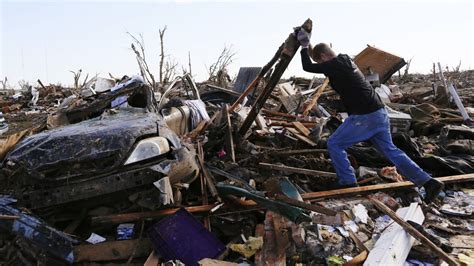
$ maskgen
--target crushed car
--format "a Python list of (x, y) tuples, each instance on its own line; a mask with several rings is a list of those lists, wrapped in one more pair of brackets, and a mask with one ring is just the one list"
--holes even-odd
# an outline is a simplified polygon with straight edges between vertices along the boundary
[(195, 147), (181, 143), (179, 136), (193, 129), (201, 119), (209, 119), (195, 85), (189, 76), (180, 77), (170, 85), (169, 91), (178, 83), (187, 83), (184, 87), (191, 88), (195, 99), (178, 106), (169, 107), (165, 105), (166, 100), (162, 96), (159, 104), (152, 90), (139, 75), (131, 78), (126, 78), (108, 91), (95, 95), (90, 99), (73, 98), (68, 105), (60, 106), (52, 121), (56, 121), (52, 129), (27, 137), (17, 144), (5, 157), (2, 163), (3, 181), (2, 192), (14, 195), (23, 206), (33, 209), (48, 207), (84, 200), (93, 200), (115, 194), (128, 195), (138, 191), (142, 191), (144, 187), (153, 188), (153, 183), (166, 177), (168, 182), (158, 182), (157, 187), (162, 192), (161, 183), (171, 185), (191, 183), (198, 175), (199, 169), (195, 159)]

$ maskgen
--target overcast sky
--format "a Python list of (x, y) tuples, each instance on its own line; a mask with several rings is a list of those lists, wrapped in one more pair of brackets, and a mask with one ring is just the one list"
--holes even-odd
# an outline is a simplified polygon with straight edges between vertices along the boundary
[[(230, 46), (237, 53), (229, 71), (234, 76), (240, 66), (262, 66), (266, 64), (294, 27), (303, 23), (306, 18), (312, 18), (314, 25), (312, 43), (327, 42), (332, 44), (337, 53), (356, 54), (370, 44), (408, 59), (413, 58), (410, 70), (425, 73), (430, 72), (433, 61), (454, 67), (461, 61), (461, 69), (473, 69), (473, 5), (471, 1), (334, 1), (306, 2), (284, 1), (275, 2), (233, 1), (184, 1), (172, 2), (144, 1), (140, 2), (110, 1), (0, 1), (0, 46), (1, 55), (0, 78), (7, 76), (12, 85), (23, 79), (31, 82), (39, 78), (45, 83), (73, 84), (71, 70), (83, 69), (86, 73), (108, 76), (109, 72), (116, 76), (138, 74), (138, 69), (134, 55), (130, 48), (131, 39), (126, 33), (143, 34), (150, 66), (158, 76), (159, 48), (158, 29), (168, 25), (165, 37), (165, 49), (167, 54), (179, 63), (187, 67), (189, 51), (191, 55), (193, 72), (198, 82), (207, 78), (206, 67), (214, 62), (224, 46)], [(311, 77), (312, 75), (302, 71), (298, 53), (283, 76), (288, 77), (293, 75)]]

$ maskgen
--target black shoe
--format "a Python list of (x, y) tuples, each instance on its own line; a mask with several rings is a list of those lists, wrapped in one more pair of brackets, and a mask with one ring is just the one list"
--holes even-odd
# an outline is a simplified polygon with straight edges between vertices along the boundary
[(432, 202), (440, 193), (444, 188), (444, 183), (432, 178), (423, 185), (423, 186), (425, 189), (426, 196), (425, 197), (423, 200), (428, 204)]

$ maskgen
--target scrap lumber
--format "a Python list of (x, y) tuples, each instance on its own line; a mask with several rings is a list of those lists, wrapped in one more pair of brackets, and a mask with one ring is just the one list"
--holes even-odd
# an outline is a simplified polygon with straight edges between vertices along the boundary
[[(250, 127), (255, 119), (255, 118), (262, 108), (275, 87), (294, 56), (300, 45), (296, 38), (295, 34), (294, 32), (289, 35), (284, 44), (284, 48), (283, 49), (279, 56), (279, 61), (276, 65), (274, 71), (270, 77), (268, 82), (263, 90), (253, 105), (252, 108), (243, 123), (239, 130), (240, 136), (245, 136)], [(312, 21), (308, 18), (301, 27), (310, 33), (312, 30)]]
[[(345, 196), (361, 193), (367, 193), (395, 189), (411, 188), (415, 186), (412, 182), (407, 181), (401, 182), (375, 185), (351, 188), (339, 189), (326, 191), (303, 193), (301, 195), (304, 200), (312, 200), (326, 198)], [(157, 218), (173, 214), (180, 209), (178, 208), (170, 208), (161, 210), (141, 212), (117, 214), (91, 217), (92, 224), (113, 224), (134, 221), (149, 218)], [(445, 183), (470, 182), (474, 181), (474, 173), (469, 174), (441, 177), (436, 179)], [(218, 205), (213, 204), (208, 205), (194, 206), (185, 207), (186, 210), (191, 213), (196, 213), (209, 212)], [(248, 207), (257, 206), (256, 202), (250, 200), (241, 201), (241, 205)]]
[(287, 130), (291, 133), (299, 140), (304, 142), (312, 147), (317, 146), (317, 143), (314, 142), (308, 138), (300, 134), (298, 130), (294, 128), (287, 128)]
[(12, 215), (0, 215), (0, 220), (15, 220), (20, 218), (20, 216)]
[(332, 216), (336, 216), (337, 212), (319, 205), (314, 204), (314, 205), (303, 202), (296, 199), (291, 198), (281, 194), (275, 194), (274, 197), (276, 199), (297, 207), (315, 212), (316, 212)]
[(284, 165), (271, 164), (267, 163), (259, 163), (259, 166), (261, 166), (268, 169), (274, 170), (278, 170), (292, 173), (296, 173), (309, 175), (316, 176), (322, 176), (334, 178), (337, 178), (337, 175), (334, 173), (322, 171), (308, 169), (292, 167)]
[(310, 134), (310, 130), (300, 122), (298, 121), (294, 122), (293, 123), (293, 124), (298, 131), (306, 137), (308, 137)]
[(17, 143), (26, 135), (31, 131), (29, 130), (24, 130), (22, 131), (8, 136), (4, 142), (0, 145), (0, 160), (2, 160), (10, 150), (14, 148)]
[(134, 257), (147, 257), (152, 250), (151, 242), (146, 238), (142, 239), (113, 241), (104, 242), (92, 245), (91, 244), (74, 246), (74, 262), (95, 261), (106, 261), (123, 260), (128, 259), (134, 252)]
[(236, 161), (234, 145), (233, 133), (231, 120), (229, 115), (230, 113), (228, 105), (225, 105), (225, 107), (223, 111), (225, 116), (227, 126), (226, 141), (226, 150), (229, 154), (229, 156), (233, 163), (237, 162)]
[(284, 117), (289, 118), (295, 120), (299, 118), (295, 115), (293, 115), (285, 113), (273, 111), (265, 109), (260, 110), (265, 114), (272, 116), (280, 117)]
[(282, 233), (288, 229), (284, 226), (285, 222), (285, 218), (276, 213), (267, 210), (265, 217), (263, 237), (264, 243), (260, 252), (255, 257), (255, 265), (286, 265), (286, 255), (285, 250), (289, 242), (288, 234)]
[[(353, 194), (374, 192), (387, 190), (391, 190), (405, 188), (410, 188), (416, 185), (409, 181), (403, 181), (405, 182), (400, 182), (374, 185), (349, 188), (339, 189), (326, 191), (312, 192), (302, 194), (303, 199), (308, 200), (341, 196), (353, 195)], [(474, 173), (470, 173), (472, 174), (467, 174), (450, 176), (435, 178), (439, 181), (446, 183), (467, 182), (474, 181)]]
[(303, 116), (307, 116), (313, 107), (316, 105), (317, 101), (329, 83), (329, 79), (327, 77), (319, 88), (318, 87), (315, 93), (312, 97), (310, 103), (308, 104), (303, 112)]
[[(271, 121), (269, 124), (269, 126), (280, 126), (289, 128), (293, 128), (295, 126), (291, 123), (293, 122), (281, 121)], [(309, 127), (313, 127), (318, 123), (316, 122), (300, 122), (305, 126)]]
[[(403, 265), (406, 260), (411, 249), (415, 241), (415, 239), (411, 236), (397, 223), (392, 223), (389, 227), (385, 229), (373, 248), (370, 252), (363, 266), (380, 265)], [(405, 221), (409, 220), (417, 223), (418, 224), (422, 224), (425, 218), (420, 206), (416, 203), (412, 203), (409, 207), (399, 208), (395, 213)]]
[[(202, 144), (199, 140), (198, 143), (198, 162), (199, 162), (204, 179), (206, 185), (212, 197), (216, 198), (216, 196), (220, 202), (220, 199), (212, 177), (208, 170), (205, 166), (204, 159), (204, 153)], [(203, 204), (207, 206), (207, 203)]]
[(300, 150), (294, 150), (276, 151), (271, 153), (270, 155), (283, 156), (302, 155), (312, 154), (323, 153), (328, 153), (327, 149), (302, 149)]
[(154, 250), (153, 250), (148, 257), (144, 264), (144, 266), (155, 266), (159, 265), (159, 261), (158, 257), (155, 252)]
[(450, 265), (461, 265), (457, 261), (450, 256), (437, 246), (425, 236), (420, 232), (413, 227), (413, 226), (403, 219), (401, 217), (380, 201), (372, 197), (370, 199), (372, 203), (374, 203), (375, 207), (387, 215), (391, 218), (402, 227), (407, 232), (412, 236), (439, 256), (439, 257)]

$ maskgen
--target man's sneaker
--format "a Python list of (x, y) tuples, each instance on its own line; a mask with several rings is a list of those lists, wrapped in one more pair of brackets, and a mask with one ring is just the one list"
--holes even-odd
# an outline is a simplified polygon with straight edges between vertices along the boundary
[(433, 178), (430, 179), (430, 180), (426, 182), (423, 186), (425, 189), (426, 196), (425, 197), (423, 200), (428, 204), (432, 202), (440, 193), (444, 188), (444, 183), (437, 180)]

